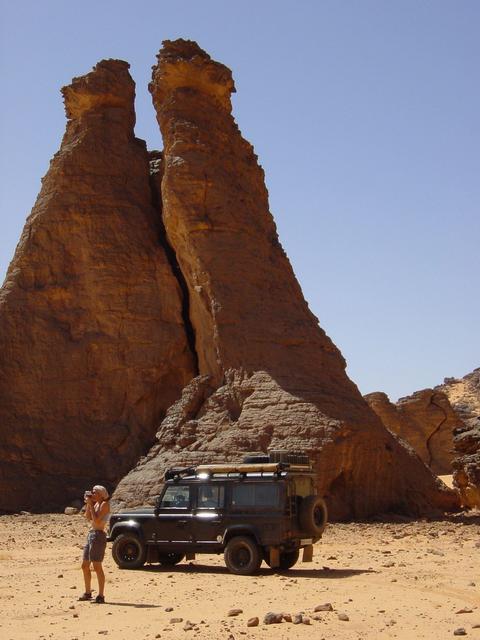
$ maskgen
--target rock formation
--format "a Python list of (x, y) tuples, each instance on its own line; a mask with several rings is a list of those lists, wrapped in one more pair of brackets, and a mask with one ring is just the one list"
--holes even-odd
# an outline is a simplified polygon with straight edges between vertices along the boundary
[(458, 507), (457, 496), (436, 480), (417, 456), (386, 430), (345, 373), (345, 361), (308, 308), (280, 242), (269, 210), (264, 175), (250, 144), (243, 139), (231, 115), (230, 93), (235, 89), (230, 71), (207, 55), (194, 42), (165, 41), (150, 86), (164, 142), (164, 162), (161, 191), (166, 232), (188, 286), (191, 329), (194, 334), (200, 375), (183, 390), (182, 397), (169, 411), (157, 434), (158, 444), (120, 484), (115, 495), (117, 506), (150, 503), (159, 489), (162, 472), (170, 464), (239, 459), (243, 452), (258, 452), (273, 448), (303, 449), (313, 457), (319, 492), (327, 497), (332, 518), (364, 517), (375, 512), (393, 510), (417, 513), (436, 507), (443, 509)]
[(425, 463), (435, 474), (450, 474), (452, 469), (453, 451), (453, 431), (463, 425), (451, 406), (447, 397), (444, 392), (425, 389), (400, 399), (396, 405), (391, 403), (386, 394), (379, 392), (368, 394), (365, 398), (371, 407), (389, 430), (395, 433), (411, 445)]
[(455, 411), (463, 422), (463, 426), (456, 429), (454, 433), (454, 445), (457, 455), (453, 461), (453, 478), (454, 484), (459, 490), (462, 497), (462, 502), (465, 506), (480, 508), (480, 367), (460, 379), (450, 378), (445, 379), (444, 384), (435, 388), (447, 395)]
[(152, 207), (147, 150), (143, 141), (134, 138), (134, 85), (125, 62), (107, 59), (63, 89), (68, 124), (59, 152), (54, 156), (35, 205), (29, 217), (0, 295), (0, 510), (62, 508), (94, 480), (113, 485), (149, 447), (166, 410), (196, 372), (182, 317), (182, 293), (162, 245), (161, 214)]

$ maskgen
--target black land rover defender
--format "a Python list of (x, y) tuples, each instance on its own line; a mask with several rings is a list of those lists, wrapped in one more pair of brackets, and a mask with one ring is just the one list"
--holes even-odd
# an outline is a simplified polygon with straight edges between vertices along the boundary
[(112, 555), (119, 568), (139, 568), (146, 562), (173, 566), (185, 558), (190, 559), (201, 553), (224, 553), (225, 564), (232, 573), (246, 575), (256, 573), (263, 559), (271, 568), (289, 569), (298, 561), (300, 549), (303, 549), (303, 561), (312, 561), (313, 544), (320, 539), (327, 522), (327, 510), (323, 499), (315, 494), (313, 473), (308, 456), (284, 452), (270, 452), (269, 456), (249, 456), (242, 463), (208, 464), (195, 467), (170, 469), (166, 472), (164, 488), (157, 500), (155, 508), (135, 509), (111, 515), (108, 540), (113, 541)]

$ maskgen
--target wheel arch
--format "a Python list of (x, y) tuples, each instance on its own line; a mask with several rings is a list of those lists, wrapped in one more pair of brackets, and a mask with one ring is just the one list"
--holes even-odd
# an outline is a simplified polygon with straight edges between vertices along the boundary
[(225, 546), (232, 538), (239, 536), (245, 536), (253, 538), (258, 545), (260, 545), (260, 537), (258, 531), (256, 527), (245, 525), (237, 525), (228, 528), (225, 532), (222, 541)]
[(144, 543), (144, 537), (142, 529), (139, 523), (133, 523), (121, 522), (113, 525), (109, 533), (109, 541), (114, 541), (119, 535), (124, 534), (133, 534), (137, 536)]

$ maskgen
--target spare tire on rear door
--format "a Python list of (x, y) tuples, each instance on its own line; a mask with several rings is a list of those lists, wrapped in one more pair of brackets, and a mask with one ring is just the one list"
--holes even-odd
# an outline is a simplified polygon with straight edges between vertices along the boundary
[(299, 519), (301, 530), (315, 537), (321, 536), (326, 526), (328, 519), (328, 514), (325, 502), (320, 496), (310, 495), (302, 499), (299, 510)]

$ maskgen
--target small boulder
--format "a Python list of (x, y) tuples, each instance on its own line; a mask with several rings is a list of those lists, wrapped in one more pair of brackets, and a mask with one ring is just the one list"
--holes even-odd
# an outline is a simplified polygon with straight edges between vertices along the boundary
[(251, 617), (247, 622), (247, 627), (255, 627), (259, 625), (259, 618), (257, 617)]
[(268, 612), (264, 617), (264, 621), (263, 619), (264, 624), (277, 624), (282, 622), (283, 618), (283, 614), (281, 613)]

